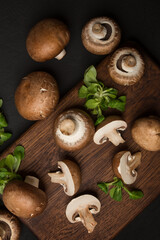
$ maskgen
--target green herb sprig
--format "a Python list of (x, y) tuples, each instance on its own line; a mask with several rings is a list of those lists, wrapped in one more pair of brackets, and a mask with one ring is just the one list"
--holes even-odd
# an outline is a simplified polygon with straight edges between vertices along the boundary
[(85, 71), (84, 76), (84, 85), (80, 88), (78, 94), (80, 99), (81, 98), (86, 98), (85, 107), (88, 109), (93, 110), (90, 112), (94, 115), (97, 115), (97, 119), (95, 125), (97, 125), (102, 122), (105, 118), (102, 112), (108, 109), (109, 108), (113, 108), (123, 112), (125, 110), (126, 100), (126, 96), (122, 96), (118, 97), (118, 90), (111, 88), (105, 87), (103, 83), (102, 82), (97, 80), (97, 72), (94, 66), (92, 65)]
[[(100, 183), (97, 184), (99, 188), (107, 194), (109, 193), (110, 197), (115, 200), (117, 201), (121, 201), (122, 199), (122, 189), (123, 189), (129, 194), (129, 198), (134, 200), (137, 199), (141, 199), (144, 195), (142, 191), (140, 190), (133, 190), (131, 191), (125, 186), (124, 185), (122, 181), (123, 180), (121, 180), (116, 177), (114, 177), (112, 182), (107, 182), (109, 183), (104, 182)], [(112, 187), (111, 189), (109, 188)]]
[[(0, 145), (1, 145), (6, 141), (12, 136), (12, 134), (4, 131), (4, 128), (8, 126), (7, 122), (3, 114), (0, 112)], [(1, 108), (3, 104), (3, 100), (1, 98), (0, 100), (0, 108)]]
[(22, 159), (24, 158), (24, 151), (25, 153), (24, 147), (20, 146), (17, 146), (12, 154), (7, 155), (7, 157), (1, 160), (0, 161), (0, 194), (3, 194), (3, 191), (5, 187), (8, 182), (14, 179), (17, 179), (22, 180), (22, 177), (18, 174), (17, 173), (18, 170)]

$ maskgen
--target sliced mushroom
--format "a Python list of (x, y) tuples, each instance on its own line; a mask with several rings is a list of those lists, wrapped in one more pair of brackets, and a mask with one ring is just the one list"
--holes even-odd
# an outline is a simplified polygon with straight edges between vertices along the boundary
[(86, 194), (71, 200), (71, 202), (67, 205), (66, 212), (66, 216), (71, 223), (79, 222), (81, 221), (88, 231), (88, 233), (94, 232), (93, 231), (94, 229), (97, 224), (97, 223), (94, 219), (92, 214), (96, 214), (100, 211), (101, 205), (100, 201), (95, 197), (91, 195), (87, 194)]
[(114, 172), (117, 177), (122, 179), (125, 184), (132, 184), (136, 181), (137, 177), (137, 173), (135, 169), (141, 164), (141, 152), (138, 152), (132, 155), (131, 154), (129, 151), (121, 151), (114, 156), (113, 161), (113, 168)]
[(20, 223), (18, 219), (8, 211), (4, 209), (0, 209), (0, 240), (4, 240), (8, 239), (13, 240), (18, 240), (20, 236)]
[(132, 136), (132, 137), (137, 144), (144, 149), (150, 151), (159, 151), (160, 149), (160, 118), (159, 118), (155, 116), (149, 116), (149, 117), (137, 119), (133, 125), (131, 130)]
[(78, 150), (84, 147), (92, 140), (95, 130), (93, 121), (89, 115), (85, 112), (79, 109), (69, 109), (58, 116), (54, 124), (54, 137), (57, 144), (58, 145), (62, 148), (68, 151), (73, 151)]
[(51, 178), (51, 182), (56, 183), (58, 183), (62, 185), (64, 189), (64, 192), (69, 196), (73, 196), (78, 190), (80, 186), (81, 179), (79, 166), (75, 163), (72, 161), (68, 160), (64, 160), (62, 161), (58, 161), (58, 166), (61, 171), (58, 171), (54, 173), (48, 173), (48, 174)]
[(126, 85), (126, 86), (135, 84), (136, 83), (141, 79), (144, 73), (144, 63), (143, 59), (141, 55), (136, 49), (127, 47), (125, 47), (117, 50), (111, 57), (110, 62), (108, 67), (109, 73), (112, 79), (117, 83), (121, 85)]
[(94, 18), (89, 21), (83, 28), (82, 31), (82, 41), (85, 48), (90, 52), (94, 54), (101, 55), (109, 54), (111, 52), (116, 48), (120, 41), (121, 37), (121, 33), (120, 29), (118, 25), (113, 19), (106, 17), (97, 17), (99, 18)]
[(32, 218), (42, 213), (46, 207), (47, 203), (47, 199), (46, 195), (42, 190), (37, 187), (37, 180), (31, 176), (31, 177), (28, 176), (26, 182), (25, 182), (18, 180), (14, 180), (9, 182), (6, 186), (3, 193), (3, 200), (4, 204), (8, 210), (18, 217), (27, 218)]
[(121, 117), (117, 116), (109, 116), (98, 126), (93, 139), (95, 143), (99, 145), (104, 143), (108, 140), (114, 144), (116, 146), (117, 146), (121, 143), (123, 143), (126, 141), (120, 136), (122, 135), (118, 132), (120, 131), (124, 131), (127, 127), (127, 124)]

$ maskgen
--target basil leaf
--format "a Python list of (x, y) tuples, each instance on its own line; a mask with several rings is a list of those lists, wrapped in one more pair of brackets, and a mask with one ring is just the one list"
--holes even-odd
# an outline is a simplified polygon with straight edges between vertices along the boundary
[(0, 108), (1, 108), (3, 104), (3, 100), (1, 98), (0, 100)]
[(110, 108), (114, 108), (118, 110), (123, 112), (125, 109), (126, 101), (126, 97), (124, 96), (122, 96), (117, 99), (110, 99), (110, 103), (109, 101), (108, 105)]
[(84, 74), (84, 80), (83, 80), (86, 86), (89, 87), (91, 83), (98, 83), (97, 78), (96, 80), (97, 73), (95, 68), (92, 64), (89, 68), (88, 67)]
[(9, 126), (8, 125), (4, 116), (1, 112), (0, 115), (0, 128), (5, 127)]
[(128, 191), (128, 193), (130, 197), (130, 199), (139, 199), (143, 198), (144, 195), (142, 191), (140, 190), (135, 190), (131, 191)]
[(108, 186), (104, 183), (99, 183), (97, 184), (100, 189), (107, 194), (109, 190)]
[(114, 187), (116, 188), (112, 188), (110, 191), (110, 197), (113, 199), (117, 201), (121, 201), (122, 199), (122, 191), (120, 187)]
[(95, 127), (96, 126), (102, 122), (102, 120), (103, 122), (105, 118), (102, 114), (100, 117), (98, 117), (95, 123)]
[(88, 88), (88, 92), (92, 93), (96, 93), (98, 89), (98, 86), (100, 86), (96, 83), (91, 83), (89, 87)]
[(88, 94), (88, 91), (87, 86), (86, 88), (83, 84), (82, 87), (79, 89), (78, 94), (79, 98), (86, 98)]
[(88, 102), (85, 103), (85, 105), (88, 109), (92, 109), (96, 108), (99, 104), (100, 103), (96, 100), (94, 99), (90, 99), (86, 101)]

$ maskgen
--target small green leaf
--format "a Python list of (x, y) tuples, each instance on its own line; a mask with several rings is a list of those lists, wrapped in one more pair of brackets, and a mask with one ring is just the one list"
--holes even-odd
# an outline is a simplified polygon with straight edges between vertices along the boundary
[(13, 167), (15, 163), (15, 159), (13, 155), (11, 154), (10, 154), (6, 157), (5, 162), (5, 164), (9, 169), (12, 173), (13, 171)]
[(12, 135), (11, 133), (1, 132), (0, 133), (0, 137), (3, 142), (8, 140)]
[(23, 146), (19, 145), (17, 146), (16, 147), (13, 154), (14, 154), (15, 157), (18, 157), (20, 153), (21, 159), (23, 159), (25, 154), (25, 150)]
[(98, 88), (99, 85), (96, 83), (91, 83), (89, 87), (88, 88), (88, 92), (92, 93), (93, 94), (97, 92)]
[(100, 117), (98, 117), (95, 123), (95, 127), (96, 126), (102, 122), (103, 122), (105, 118), (102, 114)]
[(5, 167), (5, 157), (4, 159), (0, 160), (0, 168), (1, 168)]
[(84, 74), (84, 82), (87, 87), (89, 87), (91, 83), (98, 83), (97, 78), (96, 80), (97, 73), (95, 68), (93, 65), (88, 68), (87, 69)]
[(119, 187), (123, 187), (123, 183), (122, 180), (118, 179), (119, 180), (112, 185)]
[(96, 108), (91, 111), (91, 112), (93, 115), (97, 115), (98, 113), (98, 109)]
[(4, 116), (1, 112), (0, 115), (0, 128), (5, 127), (9, 126), (8, 125)]
[(114, 187), (116, 188), (112, 188), (110, 191), (110, 197), (113, 199), (117, 201), (121, 201), (122, 199), (122, 191), (120, 187)]
[(0, 172), (7, 172), (9, 171), (5, 168), (0, 168)]
[(111, 108), (114, 108), (118, 110), (123, 112), (125, 109), (126, 101), (126, 97), (124, 96), (122, 96), (117, 99), (111, 99), (109, 103), (108, 102), (108, 106)]
[(86, 101), (85, 105), (88, 109), (92, 109), (96, 108), (99, 104), (99, 102), (94, 99), (90, 99)]
[(3, 193), (5, 186), (5, 182), (4, 184), (0, 184), (0, 194), (4, 194)]
[(140, 190), (135, 190), (127, 192), (129, 193), (130, 199), (139, 199), (143, 198), (144, 195), (142, 191)]
[(1, 98), (0, 100), (0, 108), (1, 108), (3, 104), (3, 100)]
[(103, 82), (99, 81), (97, 82), (102, 86), (100, 87), (104, 88), (104, 86)]
[(108, 186), (104, 183), (102, 182), (103, 183), (99, 183), (97, 184), (100, 189), (107, 194), (109, 190)]
[(108, 108), (108, 101), (104, 98), (103, 97), (100, 103), (100, 106), (103, 111), (106, 111)]
[(88, 91), (87, 86), (86, 88), (83, 84), (82, 86), (79, 90), (78, 94), (79, 98), (86, 98), (88, 94)]

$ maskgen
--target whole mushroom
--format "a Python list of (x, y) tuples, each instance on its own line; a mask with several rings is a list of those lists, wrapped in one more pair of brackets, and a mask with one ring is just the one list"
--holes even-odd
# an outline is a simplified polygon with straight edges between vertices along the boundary
[(15, 103), (18, 111), (21, 116), (28, 120), (41, 120), (49, 116), (57, 105), (59, 98), (59, 92), (57, 84), (54, 78), (49, 74), (45, 72), (39, 71), (35, 72), (33, 72), (24, 77), (17, 88), (15, 94)]
[(126, 141), (120, 136), (122, 135), (118, 132), (120, 131), (124, 131), (127, 127), (127, 124), (121, 117), (112, 115), (106, 118), (103, 122), (99, 124), (93, 138), (94, 142), (98, 145), (102, 144), (109, 140), (111, 142), (116, 146), (117, 146), (121, 143), (123, 143)]
[(0, 240), (8, 240), (6, 239), (14, 240), (18, 240), (20, 236), (20, 223), (18, 219), (8, 211), (4, 209), (0, 209)]
[(38, 62), (42, 62), (55, 58), (59, 60), (63, 58), (65, 56), (66, 52), (64, 48), (65, 48), (68, 43), (70, 38), (70, 34), (68, 29), (66, 25), (61, 21), (57, 19), (51, 18), (49, 19), (44, 19), (36, 24), (37, 25), (33, 26), (29, 33), (27, 37), (26, 44), (26, 46), (28, 53), (32, 59)]
[(113, 54), (110, 59), (110, 62), (108, 66), (109, 73), (112, 79), (118, 84), (126, 86), (132, 85), (138, 82), (142, 77), (144, 73), (144, 62), (142, 57), (140, 53), (134, 48), (124, 47), (125, 48), (120, 48), (116, 51)]
[(141, 163), (141, 152), (138, 152), (132, 155), (129, 151), (121, 151), (114, 156), (113, 161), (113, 170), (115, 174), (118, 178), (122, 179), (125, 184), (132, 184), (136, 181), (137, 177), (137, 171), (135, 170)]
[(22, 218), (31, 218), (35, 217), (43, 212), (46, 207), (47, 203), (47, 199), (46, 195), (42, 190), (38, 188), (39, 182), (40, 181), (36, 178), (31, 176), (27, 176), (25, 182), (18, 180), (13, 180), (8, 183), (5, 188), (3, 194), (3, 200), (4, 204), (9, 211), (15, 215)]
[(82, 42), (85, 48), (90, 52), (94, 54), (101, 55), (109, 54), (111, 52), (116, 48), (120, 41), (121, 37), (121, 33), (120, 29), (118, 25), (113, 19), (106, 17), (98, 17), (91, 19), (84, 27), (83, 26), (81, 38), (82, 36)]
[(62, 161), (58, 161), (58, 168), (61, 170), (54, 173), (48, 173), (48, 174), (51, 178), (51, 182), (56, 183), (58, 183), (62, 185), (64, 189), (64, 191), (68, 196), (72, 196), (78, 191), (80, 186), (81, 180), (80, 170), (78, 165), (72, 161), (68, 160), (64, 160)]
[(74, 108), (65, 111), (60, 114), (57, 118), (54, 124), (54, 138), (57, 144), (58, 145), (63, 149), (67, 150), (68, 151), (73, 151), (78, 150), (84, 147), (92, 140), (95, 130), (94, 124), (93, 121), (89, 115), (84, 111), (79, 109)]
[(148, 117), (140, 118), (135, 121), (131, 129), (132, 137), (137, 144), (144, 149), (150, 151), (159, 151), (160, 149), (160, 118), (159, 118), (155, 116), (150, 116)]
[(91, 195), (87, 194), (83, 195), (80, 195), (82, 196), (75, 198), (67, 205), (66, 212), (66, 216), (67, 218), (71, 223), (82, 222), (84, 226), (85, 226), (89, 233), (93, 232), (94, 229), (97, 224), (97, 223), (94, 219), (92, 214), (96, 214), (100, 211), (101, 205), (100, 201), (95, 197)]

